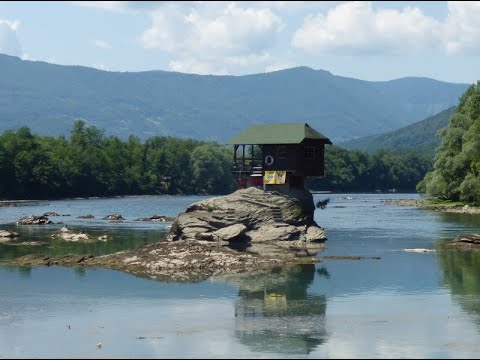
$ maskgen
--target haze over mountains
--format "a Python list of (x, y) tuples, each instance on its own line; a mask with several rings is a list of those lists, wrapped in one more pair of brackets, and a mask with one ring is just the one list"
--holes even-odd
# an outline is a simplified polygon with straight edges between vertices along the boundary
[(84, 119), (89, 124), (104, 129), (107, 135), (115, 135), (125, 139), (131, 134), (143, 138), (166, 135), (224, 142), (250, 124), (278, 122), (306, 122), (336, 143), (371, 135), (389, 132), (422, 120), (454, 105), (469, 85), (443, 82), (427, 78), (403, 78), (389, 81), (375, 82), (337, 76), (325, 71), (301, 67), (267, 73), (239, 76), (196, 75), (162, 71), (132, 72), (111, 72), (78, 66), (67, 66), (22, 60), (15, 57), (0, 54), (0, 131), (27, 126), (35, 133), (43, 135), (68, 135), (75, 119)]
[(448, 125), (450, 117), (456, 110), (456, 106), (451, 107), (423, 120), (397, 130), (378, 135), (374, 135), (355, 139), (342, 143), (337, 144), (340, 146), (349, 149), (355, 149), (367, 152), (372, 154), (381, 149), (390, 152), (402, 152), (414, 149), (425, 154), (433, 156), (436, 148), (440, 145), (440, 137), (437, 136), (438, 131)]

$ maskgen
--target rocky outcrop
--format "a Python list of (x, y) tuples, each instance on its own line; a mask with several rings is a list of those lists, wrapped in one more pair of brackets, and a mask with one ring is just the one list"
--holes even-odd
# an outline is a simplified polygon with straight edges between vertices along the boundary
[(19, 234), (15, 232), (11, 232), (6, 230), (1, 230), (0, 228), (0, 238), (15, 238), (19, 236)]
[(91, 214), (87, 214), (85, 215), (81, 215), (76, 218), (88, 219), (92, 219), (95, 217)]
[[(247, 188), (226, 196), (212, 198), (192, 204), (174, 221), (165, 241), (146, 245), (136, 249), (101, 256), (87, 255), (70, 255), (55, 257), (36, 255), (29, 255), (12, 260), (8, 265), (32, 266), (39, 265), (86, 266), (110, 268), (127, 272), (141, 276), (169, 281), (188, 281), (203, 280), (213, 275), (228, 274), (275, 268), (285, 268), (299, 264), (312, 264), (321, 260), (314, 255), (323, 250), (326, 239), (324, 229), (318, 226), (313, 220), (314, 203), (311, 194), (306, 190), (293, 197), (274, 192), (265, 192), (256, 188)], [(70, 236), (70, 230), (66, 228), (58, 236)]]
[(63, 226), (58, 232), (51, 235), (52, 238), (55, 238), (70, 242), (79, 242), (90, 243), (98, 241), (107, 241), (110, 239), (106, 234), (96, 238), (83, 232), (76, 233), (71, 231), (67, 226)]
[(5, 230), (0, 229), (0, 243), (5, 244), (9, 242), (15, 238), (19, 237), (19, 234), (15, 232), (12, 232)]
[(320, 260), (313, 258), (282, 259), (273, 257), (262, 257), (257, 255), (239, 252), (211, 241), (191, 241), (181, 240), (173, 242), (162, 242), (146, 245), (131, 251), (124, 251), (113, 254), (98, 256), (90, 255), (68, 255), (53, 257), (37, 254), (27, 255), (0, 265), (33, 266), (80, 266), (108, 268), (127, 272), (135, 275), (159, 280), (180, 282), (187, 281), (200, 281), (214, 275), (229, 274), (280, 267), (284, 269), (302, 263), (314, 263)]
[(443, 247), (466, 250), (480, 250), (480, 234), (473, 233), (471, 234), (461, 234), (451, 241), (443, 243)]
[(422, 207), (427, 209), (432, 210), (449, 213), (474, 214), (480, 214), (480, 207), (466, 204), (460, 204), (438, 203), (434, 203), (426, 199), (387, 199), (381, 201), (386, 205), (411, 206)]
[(47, 217), (50, 216), (61, 216), (61, 215), (55, 212), (47, 212), (42, 215)]
[(31, 216), (27, 216), (23, 217), (16, 222), (17, 225), (40, 225), (51, 224), (52, 222), (53, 221), (49, 220), (47, 216), (42, 215), (38, 216), (32, 215)]
[(264, 256), (276, 256), (286, 257), (311, 256), (323, 249), (326, 238), (324, 229), (318, 226), (313, 219), (313, 213), (315, 209), (311, 193), (306, 190), (302, 191), (298, 190), (293, 194), (289, 196), (275, 192), (265, 192), (253, 187), (239, 190), (230, 195), (212, 198), (192, 204), (175, 220), (166, 241), (191, 240), (203, 240), (225, 242), (235, 246), (242, 246), (246, 251)]
[(112, 214), (104, 217), (103, 220), (120, 221), (121, 221), (125, 220), (122, 215), (118, 214)]
[(52, 234), (52, 238), (57, 238), (65, 241), (72, 242), (92, 242), (96, 241), (90, 238), (87, 234), (82, 232), (76, 233), (73, 232), (65, 226), (60, 229), (58, 233)]
[(159, 222), (171, 222), (175, 220), (175, 218), (169, 217), (162, 215), (153, 215), (153, 216), (146, 218), (139, 218), (134, 220), (137, 221), (142, 221)]

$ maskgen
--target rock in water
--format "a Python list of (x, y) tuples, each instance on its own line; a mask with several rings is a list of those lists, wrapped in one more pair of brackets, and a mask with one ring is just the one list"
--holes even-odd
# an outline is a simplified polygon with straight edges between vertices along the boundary
[(19, 237), (19, 234), (15, 232), (11, 232), (6, 230), (1, 230), (0, 228), (0, 238), (12, 238)]
[(291, 257), (300, 256), (311, 256), (323, 249), (326, 238), (324, 229), (318, 226), (313, 219), (313, 214), (315, 207), (311, 193), (307, 190), (298, 190), (288, 196), (275, 192), (266, 192), (257, 188), (253, 187), (239, 190), (229, 195), (207, 199), (190, 205), (175, 221), (166, 239), (170, 241), (185, 240), (196, 240), (223, 241), (230, 243), (243, 244), (248, 245), (245, 250), (264, 256), (274, 255)]
[(17, 225), (38, 225), (51, 224), (52, 222), (53, 221), (49, 220), (47, 216), (42, 215), (38, 216), (32, 215), (31, 216), (27, 216), (23, 217), (16, 222)]

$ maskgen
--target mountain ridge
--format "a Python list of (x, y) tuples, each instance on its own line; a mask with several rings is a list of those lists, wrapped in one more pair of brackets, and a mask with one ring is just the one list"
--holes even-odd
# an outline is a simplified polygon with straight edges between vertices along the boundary
[(227, 75), (202, 75), (156, 70), (136, 72), (113, 72), (77, 65), (61, 65), (25, 60), (0, 54), (0, 131), (27, 126), (33, 131), (43, 135), (68, 135), (75, 119), (83, 119), (89, 124), (104, 129), (107, 134), (123, 138), (134, 135), (142, 139), (157, 135), (195, 138), (223, 142), (249, 125), (253, 124), (279, 122), (306, 122), (336, 142), (394, 130), (423, 119), (455, 104), (469, 85), (443, 82), (435, 79), (412, 77), (376, 82), (343, 77), (321, 69), (317, 70), (304, 66), (264, 73), (237, 76)]
[(453, 106), (425, 119), (394, 131), (355, 139), (340, 144), (338, 145), (350, 150), (360, 150), (371, 154), (377, 151), (382, 150), (393, 152), (401, 152), (415, 149), (416, 150), (433, 157), (436, 148), (440, 143), (440, 139), (437, 135), (439, 130), (447, 126), (450, 118), (456, 110), (456, 106)]

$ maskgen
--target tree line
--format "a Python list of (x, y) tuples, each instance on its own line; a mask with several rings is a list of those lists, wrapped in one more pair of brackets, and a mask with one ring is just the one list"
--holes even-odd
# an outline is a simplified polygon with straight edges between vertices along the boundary
[(207, 194), (228, 193), (234, 189), (234, 182), (231, 172), (231, 151), (226, 147), (213, 142), (207, 142), (169, 137), (151, 137), (142, 143), (137, 137), (131, 136), (125, 142), (114, 136), (105, 136), (104, 131), (92, 126), (87, 126), (84, 120), (76, 120), (69, 137), (61, 136), (57, 137), (33, 135), (28, 127), (23, 127), (15, 131), (9, 130), (0, 135), (0, 198), (46, 198), (83, 197), (146, 194)]
[(425, 193), (429, 196), (444, 200), (461, 201), (477, 205), (480, 205), (480, 81), (475, 84), (471, 85), (461, 97), (455, 112), (450, 118), (447, 126), (439, 131), (441, 142), (435, 154), (433, 169), (427, 173), (423, 180), (417, 186), (417, 191)]
[(325, 158), (326, 177), (306, 179), (306, 185), (309, 189), (339, 192), (369, 192), (394, 190), (401, 192), (415, 192), (417, 184), (432, 167), (432, 156), (413, 150), (402, 153), (396, 153), (380, 150), (372, 155), (358, 150), (348, 150), (333, 145), (326, 147)]
[[(153, 194), (226, 194), (236, 190), (236, 183), (231, 172), (233, 163), (233, 149), (217, 143), (171, 137), (151, 137), (142, 142), (134, 135), (123, 141), (115, 136), (106, 136), (103, 130), (88, 125), (82, 120), (76, 120), (68, 137), (39, 136), (31, 133), (28, 127), (6, 131), (0, 135), (0, 199), (31, 199)], [(319, 179), (307, 179), (306, 187), (313, 190), (371, 192), (379, 190), (415, 191), (415, 186), (432, 167), (432, 159), (419, 153), (394, 154), (380, 151), (373, 155), (354, 150), (348, 150), (335, 146), (327, 146), (325, 159), (327, 176)]]

